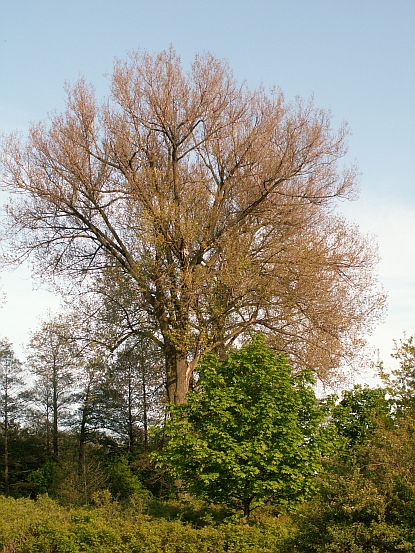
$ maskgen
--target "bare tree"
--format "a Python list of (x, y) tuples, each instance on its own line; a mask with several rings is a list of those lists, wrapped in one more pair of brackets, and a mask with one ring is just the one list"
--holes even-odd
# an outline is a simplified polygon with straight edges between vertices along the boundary
[(155, 336), (163, 345), (168, 393), (171, 402), (183, 401), (200, 354), (209, 349), (224, 351), (237, 337), (258, 328), (267, 331), (277, 347), (288, 352), (294, 363), (308, 366), (324, 376), (355, 350), (363, 333), (376, 318), (383, 301), (372, 280), (373, 252), (362, 237), (333, 211), (336, 200), (353, 194), (354, 171), (338, 171), (338, 161), (344, 154), (345, 129), (333, 133), (327, 114), (302, 101), (287, 106), (281, 93), (253, 91), (235, 81), (227, 65), (210, 55), (196, 58), (189, 72), (185, 72), (176, 53), (171, 49), (156, 55), (134, 53), (128, 61), (115, 63), (111, 96), (100, 106), (91, 87), (80, 81), (68, 90), (66, 113), (52, 117), (48, 124), (33, 127), (25, 146), (12, 137), (5, 141), (3, 151), (4, 182), (17, 194), (9, 209), (21, 255), (36, 253), (38, 262), (54, 274), (85, 275), (88, 271), (119, 270), (129, 278), (137, 303), (156, 324)]

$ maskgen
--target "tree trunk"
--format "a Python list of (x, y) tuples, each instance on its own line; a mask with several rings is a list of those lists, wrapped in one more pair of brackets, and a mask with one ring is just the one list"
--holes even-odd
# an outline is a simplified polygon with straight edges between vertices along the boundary
[(183, 353), (177, 351), (177, 349), (172, 346), (165, 347), (165, 360), (167, 380), (167, 394), (169, 403), (176, 404), (181, 404), (185, 402), (185, 397), (188, 392), (193, 368)]
[(85, 504), (88, 504), (87, 476), (86, 463), (86, 456), (85, 447), (87, 439), (87, 429), (88, 413), (90, 401), (90, 383), (88, 382), (85, 393), (82, 409), (82, 413), (80, 425), (79, 436), (78, 468), (78, 476), (82, 483), (82, 487), (84, 496), (84, 500)]
[(58, 436), (58, 396), (57, 367), (54, 361), (52, 383), (53, 395), (52, 399), (53, 419), (53, 435), (52, 437), (53, 457), (56, 461), (58, 458), (59, 451)]
[(129, 361), (127, 365), (128, 375), (128, 451), (131, 452), (134, 446), (135, 441), (134, 430), (133, 403), (133, 385), (132, 378), (133, 380), (132, 370)]
[(83, 470), (85, 463), (85, 454), (86, 432), (86, 409), (84, 405), (82, 412), (82, 415), (79, 434), (79, 441), (78, 448), (79, 446), (78, 457), (78, 473), (80, 476), (83, 474)]
[(147, 450), (148, 448), (148, 405), (147, 390), (147, 386), (145, 368), (145, 362), (142, 360), (141, 365), (142, 383), (143, 405), (143, 421), (144, 443), (144, 449)]
[(8, 496), (9, 494), (9, 459), (8, 436), (8, 401), (7, 380), (6, 376), (6, 383), (5, 402), (4, 425), (4, 481), (5, 495)]
[(47, 457), (49, 458), (51, 454), (51, 449), (50, 436), (51, 432), (50, 427), (50, 406), (49, 397), (47, 398), (46, 413), (46, 441)]
[(251, 505), (252, 499), (250, 498), (245, 500), (244, 499), (243, 505), (244, 513), (244, 517), (248, 520), (249, 520), (251, 509)]

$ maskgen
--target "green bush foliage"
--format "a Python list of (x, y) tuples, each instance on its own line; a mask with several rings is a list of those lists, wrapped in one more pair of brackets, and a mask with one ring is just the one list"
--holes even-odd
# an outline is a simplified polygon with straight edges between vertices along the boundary
[(133, 473), (127, 457), (125, 456), (121, 456), (114, 460), (110, 465), (108, 470), (109, 476), (109, 489), (112, 495), (118, 499), (122, 500), (126, 500), (132, 497), (138, 498), (140, 497), (144, 500), (148, 500), (151, 498), (151, 494), (143, 485), (140, 481), (137, 475)]
[(305, 553), (342, 552), (383, 553), (396, 553), (404, 551), (415, 551), (415, 427), (413, 419), (397, 419), (393, 427), (381, 418), (373, 427), (370, 436), (354, 450), (354, 456), (346, 460), (344, 455), (330, 461), (327, 472), (321, 482), (320, 495), (304, 509), (297, 519), (300, 529), (299, 535), (295, 537), (296, 550)]
[(390, 402), (386, 397), (386, 390), (381, 388), (371, 388), (367, 386), (356, 385), (350, 390), (345, 390), (339, 403), (333, 410), (333, 420), (339, 433), (345, 440), (345, 447), (350, 451), (356, 446), (364, 442), (374, 429), (380, 420), (386, 423), (391, 422), (391, 406)]
[(100, 507), (90, 508), (65, 509), (44, 495), (36, 501), (21, 499), (0, 498), (0, 545), (4, 552), (23, 553), (187, 553), (253, 553), (257, 552), (272, 553), (285, 552), (284, 543), (291, 530), (289, 522), (275, 518), (250, 526), (240, 523), (196, 528), (189, 524), (178, 520), (154, 519), (144, 515), (136, 514), (131, 510), (123, 512), (115, 501), (105, 501)]

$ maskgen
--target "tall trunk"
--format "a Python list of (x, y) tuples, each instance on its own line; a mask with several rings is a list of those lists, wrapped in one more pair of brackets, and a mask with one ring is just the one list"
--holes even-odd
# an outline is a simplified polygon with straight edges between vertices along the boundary
[(135, 440), (134, 431), (133, 406), (133, 391), (132, 372), (130, 363), (128, 363), (128, 442), (129, 440), (128, 446), (128, 450), (131, 452), (133, 448)]
[(83, 404), (82, 409), (82, 413), (80, 425), (79, 438), (78, 465), (78, 475), (82, 482), (82, 486), (84, 495), (84, 499), (85, 503), (88, 503), (87, 480), (86, 459), (85, 448), (87, 436), (87, 426), (88, 412), (90, 400), (90, 383), (88, 383), (86, 390)]
[(154, 304), (154, 310), (159, 323), (164, 342), (164, 352), (166, 383), (167, 401), (171, 404), (183, 404), (190, 387), (195, 361), (188, 361), (189, 353), (186, 348), (190, 338), (189, 324), (191, 300), (189, 290), (191, 277), (187, 271), (183, 277), (186, 284), (181, 288), (180, 303), (177, 299), (177, 295), (175, 291), (171, 291), (171, 296), (176, 296), (174, 303), (176, 309), (171, 313), (166, 310), (166, 299), (160, 286), (158, 287)]
[(144, 447), (146, 451), (148, 448), (148, 405), (147, 390), (147, 386), (145, 370), (145, 363), (142, 359), (141, 366), (142, 383), (143, 405), (143, 420), (144, 442)]
[(47, 457), (49, 458), (51, 454), (51, 439), (50, 433), (51, 435), (50, 422), (50, 404), (49, 397), (47, 397), (46, 412), (46, 443)]
[(8, 427), (9, 423), (8, 418), (8, 378), (6, 373), (5, 384), (4, 417), (4, 481), (5, 495), (8, 496), (9, 494), (9, 458), (8, 435)]
[(58, 382), (57, 367), (55, 361), (53, 365), (52, 388), (52, 394), (53, 424), (53, 430), (52, 435), (53, 445), (52, 443), (53, 451), (53, 456), (56, 461), (59, 453), (58, 434)]
[(80, 429), (79, 440), (78, 463), (78, 476), (82, 483), (82, 487), (84, 496), (84, 502), (88, 503), (87, 483), (86, 466), (86, 456), (85, 452), (86, 434), (86, 423), (85, 406), (83, 409)]
[(79, 446), (78, 455), (78, 473), (80, 476), (83, 472), (83, 467), (85, 463), (85, 454), (86, 432), (86, 409), (85, 404), (82, 409), (82, 414), (79, 433), (79, 439), (78, 448)]
[(8, 496), (9, 494), (9, 459), (8, 436), (8, 418), (6, 413), (4, 421), (4, 475), (5, 491), (5, 495)]

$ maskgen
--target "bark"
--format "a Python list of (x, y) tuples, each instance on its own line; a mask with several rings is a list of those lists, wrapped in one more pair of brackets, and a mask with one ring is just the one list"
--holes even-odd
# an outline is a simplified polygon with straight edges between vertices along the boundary
[(143, 405), (143, 420), (144, 442), (144, 447), (146, 451), (148, 448), (148, 408), (147, 385), (145, 369), (145, 365), (143, 360), (141, 364), (142, 374), (142, 383)]
[(85, 392), (83, 403), (79, 434), (78, 468), (78, 475), (82, 483), (82, 487), (84, 496), (84, 500), (87, 505), (88, 502), (87, 476), (86, 455), (86, 450), (85, 448), (87, 440), (87, 427), (90, 404), (90, 388), (91, 390), (90, 382), (88, 382)]
[(78, 475), (82, 482), (82, 486), (84, 495), (84, 500), (86, 503), (88, 499), (87, 494), (86, 462), (85, 448), (86, 440), (86, 407), (84, 406), (83, 408), (80, 428), (79, 439), (78, 464)]
[(178, 352), (176, 348), (172, 345), (168, 345), (165, 349), (165, 361), (167, 380), (167, 397), (169, 402), (175, 404), (181, 404), (185, 402), (185, 397), (189, 389), (193, 368), (193, 363), (189, 363), (186, 357), (182, 352)]
[(243, 503), (244, 517), (248, 520), (250, 516), (251, 511), (251, 507), (252, 499), (250, 498), (248, 499), (246, 499)]
[(78, 471), (80, 475), (83, 474), (83, 468), (85, 464), (85, 453), (86, 435), (87, 413), (87, 408), (88, 408), (85, 402), (82, 408), (82, 413), (79, 432), (79, 440), (78, 463)]
[(58, 431), (58, 392), (57, 369), (55, 361), (53, 366), (52, 387), (52, 394), (53, 424), (52, 440), (53, 454), (54, 459), (57, 460), (59, 454)]
[(8, 399), (7, 380), (7, 376), (6, 378), (5, 403), (4, 426), (4, 481), (5, 495), (8, 496), (9, 494), (9, 462), (8, 429), (9, 424), (8, 417)]
[(129, 441), (128, 446), (128, 450), (131, 452), (133, 448), (135, 441), (134, 429), (133, 406), (133, 393), (132, 374), (131, 367), (129, 363), (128, 364), (128, 423), (128, 439)]
[(51, 431), (50, 426), (50, 407), (49, 398), (47, 398), (46, 411), (46, 443), (47, 457), (50, 457), (51, 451), (51, 442), (50, 437)]

